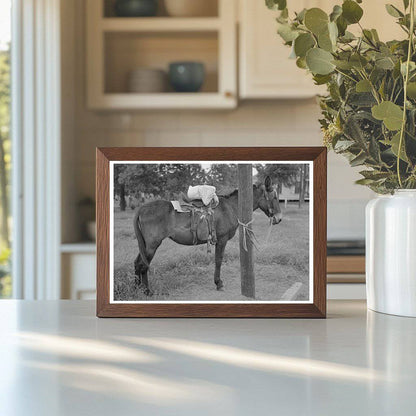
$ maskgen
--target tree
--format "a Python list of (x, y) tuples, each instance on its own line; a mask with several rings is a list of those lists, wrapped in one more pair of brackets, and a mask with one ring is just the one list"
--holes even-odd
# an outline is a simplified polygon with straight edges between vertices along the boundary
[(299, 170), (300, 164), (256, 164), (257, 175), (257, 179), (259, 183), (263, 183), (266, 176), (270, 176), (273, 182), (279, 184), (279, 188), (281, 188), (281, 185), (288, 187), (294, 186), (298, 180)]
[(308, 165), (304, 164), (302, 164), (299, 169), (300, 173), (299, 178), (300, 176), (299, 183), (299, 208), (301, 207), (305, 200), (305, 196), (307, 191), (307, 187), (309, 175), (309, 169)]
[(213, 164), (207, 174), (206, 180), (207, 184), (212, 185), (216, 187), (220, 194), (225, 192), (226, 193), (238, 187), (238, 169), (236, 164)]
[(121, 211), (125, 211), (126, 207), (125, 194), (125, 185), (123, 175), (128, 165), (119, 164), (115, 164), (114, 167), (114, 187), (115, 195), (118, 195), (120, 199), (120, 209)]
[(167, 198), (182, 191), (186, 191), (189, 185), (196, 185), (206, 182), (206, 173), (202, 168), (200, 164), (133, 164), (125, 165), (115, 165), (114, 180), (114, 188), (117, 195), (123, 192), (127, 195), (131, 195), (137, 197), (142, 193), (152, 194)]
[(10, 165), (11, 161), (10, 156), (10, 48), (4, 50), (0, 50), (0, 190), (1, 212), (1, 221), (0, 219), (2, 241), (8, 248), (10, 246), (8, 220), (9, 218), (9, 181)]

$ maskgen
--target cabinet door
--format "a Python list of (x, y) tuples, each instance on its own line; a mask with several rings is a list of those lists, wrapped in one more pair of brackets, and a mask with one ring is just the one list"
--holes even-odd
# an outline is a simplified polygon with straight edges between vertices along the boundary
[[(240, 22), (240, 50), (239, 85), (241, 98), (304, 98), (316, 95), (319, 90), (314, 84), (310, 75), (296, 66), (295, 60), (289, 58), (290, 50), (276, 33), (277, 26), (275, 18), (279, 13), (268, 9), (262, 0), (239, 0)], [(289, 2), (291, 12), (301, 10), (306, 7), (322, 7), (319, 1), (303, 0), (293, 0)]]
[[(239, 85), (241, 98), (301, 98), (310, 97), (322, 92), (322, 89), (315, 86), (310, 75), (296, 66), (295, 61), (289, 58), (290, 50), (276, 33), (277, 26), (275, 18), (278, 13), (267, 9), (263, 0), (239, 0), (240, 26), (240, 52)], [(377, 28), (381, 40), (402, 39), (404, 34), (392, 18), (386, 11), (384, 3), (376, 1), (368, 1), (361, 4), (364, 10), (364, 14), (361, 24), (367, 28)], [(319, 7), (327, 12), (331, 11), (334, 4), (340, 4), (340, 1), (332, 0), (292, 0), (288, 2), (290, 12), (299, 11), (304, 8)], [(402, 9), (402, 0), (393, 0), (389, 2)], [(360, 30), (357, 24), (348, 29), (358, 34)]]

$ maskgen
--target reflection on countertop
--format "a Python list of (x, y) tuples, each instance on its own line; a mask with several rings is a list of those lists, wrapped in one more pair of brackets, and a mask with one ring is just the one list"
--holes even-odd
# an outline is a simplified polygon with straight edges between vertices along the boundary
[(250, 415), (254, 413), (292, 415), (413, 415), (416, 404), (414, 389), (416, 378), (416, 320), (380, 314), (367, 310), (364, 301), (329, 301), (327, 320), (286, 319), (96, 319), (95, 303), (86, 301), (0, 301), (1, 320), (0, 391), (4, 396), (0, 402), (0, 414), (11, 416), (27, 414), (40, 415), (121, 414), (125, 416), (143, 414), (172, 415), (208, 415), (218, 413), (225, 415)]

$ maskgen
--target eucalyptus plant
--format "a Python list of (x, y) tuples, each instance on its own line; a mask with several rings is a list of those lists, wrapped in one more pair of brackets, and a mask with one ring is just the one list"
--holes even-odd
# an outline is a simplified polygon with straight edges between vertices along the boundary
[[(362, 0), (344, 0), (341, 4), (335, 5), (329, 14), (319, 8), (304, 9), (290, 18), (286, 0), (266, 0), (266, 5), (271, 9), (280, 11), (277, 21), (278, 25), (277, 31), (285, 43), (292, 48), (291, 57), (295, 58), (297, 66), (310, 72), (317, 85), (326, 85), (328, 94), (319, 98), (323, 117), (320, 121), (325, 144), (336, 152), (345, 155), (352, 166), (366, 166), (360, 173), (364, 177), (356, 182), (382, 194), (391, 193), (400, 188), (416, 189), (416, 56), (414, 36), (415, 27), (414, 16), (414, 0), (404, 0), (401, 9), (389, 4), (384, 7), (404, 32), (404, 40), (381, 41), (376, 30), (363, 27), (360, 22), (363, 15)], [(349, 30), (352, 25), (356, 26), (355, 35)]]

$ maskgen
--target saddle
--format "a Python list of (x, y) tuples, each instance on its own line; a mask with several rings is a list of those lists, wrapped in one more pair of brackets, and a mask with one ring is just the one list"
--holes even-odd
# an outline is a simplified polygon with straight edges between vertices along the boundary
[(216, 245), (216, 239), (215, 222), (214, 209), (218, 206), (218, 202), (212, 200), (209, 205), (205, 205), (202, 200), (198, 199), (194, 200), (190, 200), (185, 193), (181, 192), (178, 199), (181, 209), (185, 212), (190, 212), (191, 217), (190, 229), (193, 237), (193, 244), (196, 245), (198, 241), (205, 240), (207, 241), (207, 250), (209, 254), (211, 251), (211, 245)]

